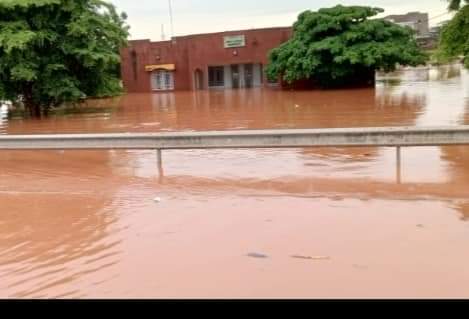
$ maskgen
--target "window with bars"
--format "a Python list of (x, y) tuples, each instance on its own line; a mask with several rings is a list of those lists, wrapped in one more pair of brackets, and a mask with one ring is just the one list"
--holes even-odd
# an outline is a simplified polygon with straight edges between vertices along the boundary
[(160, 70), (158, 71), (154, 71), (152, 74), (152, 89), (155, 91), (161, 91), (174, 90), (174, 74), (172, 71)]

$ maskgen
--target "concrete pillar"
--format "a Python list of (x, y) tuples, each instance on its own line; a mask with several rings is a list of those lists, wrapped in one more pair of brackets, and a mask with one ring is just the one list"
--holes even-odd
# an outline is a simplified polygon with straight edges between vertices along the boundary
[(245, 73), (244, 64), (239, 64), (239, 75), (240, 79), (239, 84), (240, 88), (245, 88), (246, 85), (245, 80)]
[(261, 64), (254, 64), (253, 67), (253, 87), (261, 87), (262, 85), (262, 76), (261, 72), (262, 72)]
[(233, 86), (232, 77), (231, 66), (229, 65), (225, 65), (224, 68), (224, 87), (227, 89), (231, 89)]

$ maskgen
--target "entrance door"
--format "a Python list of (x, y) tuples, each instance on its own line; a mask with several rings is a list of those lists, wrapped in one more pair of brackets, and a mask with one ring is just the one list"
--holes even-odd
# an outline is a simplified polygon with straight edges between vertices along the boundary
[(253, 64), (246, 64), (244, 65), (245, 81), (245, 87), (248, 88), (252, 88), (253, 86)]
[(239, 69), (239, 65), (231, 65), (232, 83), (232, 87), (235, 89), (239, 88), (240, 84), (240, 78)]
[(224, 67), (222, 66), (214, 66), (208, 68), (209, 78), (209, 87), (214, 88), (222, 88), (225, 86), (224, 79)]
[(203, 78), (203, 74), (202, 70), (198, 69), (195, 72), (194, 76), (195, 84), (195, 89), (198, 90), (202, 90), (204, 86)]

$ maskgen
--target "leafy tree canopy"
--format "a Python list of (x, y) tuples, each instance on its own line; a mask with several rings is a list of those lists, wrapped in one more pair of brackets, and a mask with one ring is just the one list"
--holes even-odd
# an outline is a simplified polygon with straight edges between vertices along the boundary
[(464, 64), (466, 68), (469, 68), (469, 5), (462, 6), (452, 20), (446, 24), (443, 28), (440, 41), (440, 54), (447, 58), (455, 58), (460, 56), (464, 56)]
[(41, 111), (66, 102), (74, 102), (89, 96), (97, 97), (113, 95), (120, 91), (119, 78), (120, 48), (127, 43), (128, 31), (125, 14), (119, 14), (111, 3), (100, 0), (1, 0), (0, 5), (0, 99), (10, 100), (14, 102), (23, 102), (33, 115), (40, 115)]
[(445, 24), (441, 33), (440, 42), (438, 53), (439, 58), (443, 60), (451, 60), (463, 56), (464, 66), (469, 69), (469, 0), (466, 0), (467, 5), (462, 5), (462, 0), (448, 0), (450, 3), (450, 10), (458, 10), (452, 20)]
[(395, 69), (397, 64), (415, 66), (425, 62), (426, 56), (419, 48), (413, 37), (413, 33), (410, 28), (406, 28), (382, 19), (369, 19), (385, 10), (378, 8), (355, 6), (339, 6), (322, 9), (316, 12), (306, 11), (300, 14), (293, 28), (293, 35), (290, 40), (279, 47), (271, 51), (267, 71), (269, 77), (273, 80), (281, 76), (284, 81), (291, 83), (301, 80), (311, 79), (321, 85), (326, 87), (345, 85), (365, 75), (374, 77), (374, 70), (381, 69), (388, 72)]
[[(449, 3), (449, 9), (452, 10), (458, 10), (463, 6), (463, 0), (447, 0)], [(468, 4), (469, 4), (469, 0), (464, 0), (465, 3)]]

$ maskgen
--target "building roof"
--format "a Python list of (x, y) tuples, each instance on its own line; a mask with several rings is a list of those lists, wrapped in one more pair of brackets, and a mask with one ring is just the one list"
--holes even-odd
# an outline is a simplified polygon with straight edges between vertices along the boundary
[(389, 20), (391, 19), (397, 22), (401, 22), (410, 21), (414, 20), (415, 18), (423, 16), (423, 15), (428, 16), (428, 13), (418, 12), (410, 12), (405, 14), (399, 15), (389, 15), (385, 17), (384, 18), (384, 19)]
[[(157, 41), (152, 41), (150, 42), (159, 43), (170, 42), (174, 40), (180, 39), (184, 39), (196, 37), (207, 36), (217, 35), (217, 34), (221, 35), (239, 33), (245, 32), (268, 31), (274, 30), (285, 31), (289, 31), (293, 29), (292, 25), (287, 27), (278, 27), (258, 28), (238, 30), (230, 30), (218, 32), (206, 33), (194, 34), (179, 36), (172, 37), (172, 39), (171, 40)], [(151, 40), (149, 39), (138, 39), (134, 40), (130, 40), (129, 42), (148, 42)]]

